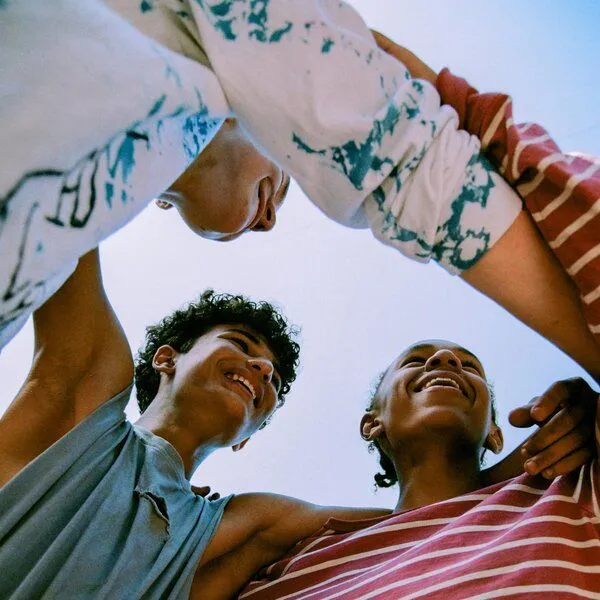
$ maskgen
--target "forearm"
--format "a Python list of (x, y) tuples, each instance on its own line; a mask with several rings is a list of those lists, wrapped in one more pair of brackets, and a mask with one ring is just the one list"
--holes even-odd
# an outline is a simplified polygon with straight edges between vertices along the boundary
[(497, 303), (523, 322), (555, 344), (587, 370), (597, 381), (600, 377), (600, 348), (590, 332), (583, 315), (582, 307), (577, 290), (537, 230), (526, 212), (522, 212), (504, 236), (477, 264), (462, 275), (464, 280)]
[[(479, 156), (479, 140), (458, 129), (455, 112), (441, 105), (437, 90), (428, 82), (411, 79), (402, 63), (379, 50), (363, 20), (345, 3), (304, 0), (286, 1), (276, 0), (255, 9), (247, 2), (232, 3), (218, 11), (212, 11), (217, 2), (204, 2), (193, 5), (199, 36), (232, 107), (251, 134), (299, 183), (310, 199), (334, 220), (354, 227), (370, 227), (377, 238), (413, 259), (424, 262), (434, 258), (454, 273), (469, 268), (503, 232), (516, 216), (513, 207), (494, 209), (494, 196), (489, 194), (488, 176), (479, 181), (480, 172), (487, 168)], [(459, 247), (469, 232), (476, 232), (479, 245), (471, 256), (462, 253)]]

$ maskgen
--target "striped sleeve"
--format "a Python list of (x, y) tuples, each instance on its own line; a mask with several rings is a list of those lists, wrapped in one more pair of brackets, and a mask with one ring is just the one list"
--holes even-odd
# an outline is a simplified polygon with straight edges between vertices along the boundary
[(542, 234), (567, 272), (578, 287), (589, 328), (600, 342), (600, 161), (596, 158), (580, 154), (564, 154), (543, 127), (532, 123), (517, 124), (513, 122), (511, 97), (495, 93), (480, 94), (464, 80), (444, 69), (438, 76), (437, 87), (443, 103), (451, 105), (458, 113), (461, 127), (480, 138), (482, 148), (507, 181), (517, 189)]

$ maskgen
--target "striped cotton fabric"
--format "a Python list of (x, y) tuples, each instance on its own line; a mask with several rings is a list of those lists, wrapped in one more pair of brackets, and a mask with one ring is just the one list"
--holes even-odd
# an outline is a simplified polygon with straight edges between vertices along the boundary
[(272, 565), (245, 589), (240, 598), (245, 600), (298, 599), (324, 600), (328, 599), (497, 598), (531, 598), (543, 595), (548, 598), (600, 598), (600, 511), (598, 501), (598, 466), (595, 460), (571, 475), (559, 478), (551, 483), (524, 475), (516, 479), (443, 502), (383, 518), (349, 522), (330, 520), (322, 531), (300, 543), (286, 558)]
[(590, 329), (600, 342), (600, 162), (597, 158), (580, 154), (563, 154), (543, 127), (533, 123), (517, 124), (513, 122), (512, 102), (509, 96), (495, 93), (480, 94), (465, 81), (444, 69), (438, 77), (437, 84), (443, 103), (451, 105), (459, 114), (460, 126), (481, 139), (483, 149), (501, 173), (519, 192), (543, 235), (567, 272), (578, 287)]

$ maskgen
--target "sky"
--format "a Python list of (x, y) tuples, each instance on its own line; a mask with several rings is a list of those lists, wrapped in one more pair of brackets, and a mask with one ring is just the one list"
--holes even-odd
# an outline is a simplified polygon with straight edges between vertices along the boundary
[[(373, 379), (409, 343), (431, 337), (455, 340), (478, 354), (494, 384), (508, 451), (528, 434), (505, 423), (510, 410), (544, 391), (554, 380), (583, 374), (576, 364), (500, 308), (436, 266), (415, 264), (374, 240), (369, 232), (347, 230), (325, 218), (293, 184), (274, 231), (267, 234), (251, 234), (226, 245), (199, 239), (187, 230), (175, 211), (165, 212), (152, 206), (101, 246), (105, 287), (135, 352), (143, 341), (144, 327), (197, 296), (206, 286), (275, 301), (295, 324), (301, 326), (302, 369), (287, 401), (268, 427), (256, 434), (242, 452), (218, 451), (197, 471), (192, 483), (210, 485), (222, 494), (256, 491), (283, 493), (323, 504), (393, 507), (395, 491), (375, 491), (372, 477), (378, 466), (359, 435), (359, 424)], [(600, 82), (598, 78), (600, 1), (585, 0), (569, 3), (556, 0), (508, 0), (495, 4), (473, 0), (425, 0), (409, 3), (396, 0), (356, 0), (352, 2), (369, 24), (416, 53), (436, 70), (448, 66), (482, 91), (503, 91), (513, 95), (516, 121), (536, 120), (547, 128), (564, 150), (575, 150), (600, 155)], [(30, 323), (0, 355), (0, 412), (6, 409), (28, 372), (32, 346), (32, 329)], [(135, 420), (137, 413), (133, 400), (127, 412)]]

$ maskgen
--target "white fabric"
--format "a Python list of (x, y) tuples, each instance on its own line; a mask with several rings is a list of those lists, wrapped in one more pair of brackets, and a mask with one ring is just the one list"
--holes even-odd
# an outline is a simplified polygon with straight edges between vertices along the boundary
[(410, 79), (403, 65), (379, 51), (363, 21), (351, 7), (336, 0), (108, 0), (2, 0), (0, 10), (0, 347), (10, 339), (20, 323), (66, 279), (78, 258), (132, 218), (175, 179), (214, 134), (221, 119), (235, 113), (255, 141), (296, 179), (311, 200), (328, 216), (350, 227), (371, 227), (375, 236), (418, 261), (434, 258), (452, 272), (459, 272), (475, 263), (513, 221), (521, 206), (518, 199), (479, 156), (477, 139), (456, 130), (457, 116), (451, 108), (441, 107), (438, 94), (430, 84)]

